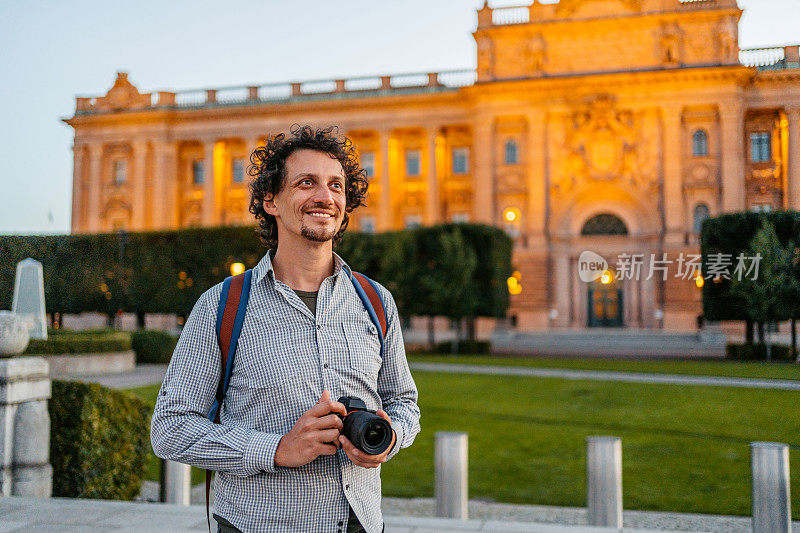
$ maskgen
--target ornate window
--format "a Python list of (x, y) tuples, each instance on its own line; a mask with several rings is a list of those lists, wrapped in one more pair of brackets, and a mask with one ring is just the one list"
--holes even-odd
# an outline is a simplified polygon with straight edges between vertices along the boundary
[(708, 156), (708, 137), (707, 132), (701, 129), (697, 129), (693, 134), (692, 139), (692, 156)]
[(750, 134), (751, 146), (751, 162), (765, 162), (770, 161), (771, 157), (770, 153), (771, 149), (770, 134), (767, 132), (755, 132)]
[(243, 183), (244, 179), (244, 159), (234, 159), (232, 163), (232, 181), (235, 183)]
[(405, 216), (404, 221), (404, 229), (413, 229), (421, 226), (422, 222), (422, 218), (421, 215), (415, 214)]
[(375, 159), (374, 156), (374, 152), (363, 152), (360, 159), (361, 167), (364, 169), (366, 177), (369, 178), (374, 176), (374, 163)]
[(126, 161), (122, 160), (115, 161), (113, 166), (114, 170), (114, 184), (119, 185), (126, 183), (126, 176), (127, 170), (126, 165)]
[(469, 149), (464, 147), (460, 148), (454, 148), (452, 152), (452, 170), (453, 174), (468, 174), (468, 161)]
[(361, 231), (367, 233), (375, 233), (375, 218), (371, 216), (365, 216), (360, 218), (359, 222), (359, 226)]
[(203, 161), (194, 161), (192, 164), (192, 180), (193, 184), (198, 185), (203, 184), (205, 180), (205, 169)]
[(504, 148), (504, 164), (518, 164), (518, 148), (516, 140), (510, 139), (505, 142)]
[(693, 229), (694, 233), (699, 234), (701, 230), (703, 222), (710, 216), (710, 212), (709, 208), (706, 204), (702, 203), (696, 205), (694, 209), (693, 216)]
[(624, 222), (616, 216), (608, 213), (604, 213), (593, 216), (586, 221), (581, 231), (581, 235), (627, 235), (628, 231)]
[(420, 150), (408, 150), (405, 152), (406, 174), (408, 176), (420, 176)]

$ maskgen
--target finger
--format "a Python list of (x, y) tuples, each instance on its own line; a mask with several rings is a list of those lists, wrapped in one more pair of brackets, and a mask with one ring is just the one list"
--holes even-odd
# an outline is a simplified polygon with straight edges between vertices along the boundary
[(337, 442), (340, 435), (339, 431), (336, 429), (326, 429), (315, 432), (314, 437), (313, 437), (315, 441), (324, 443)]
[(378, 409), (376, 412), (377, 415), (383, 418), (389, 422), (391, 426), (391, 420), (387, 413), (383, 410), (382, 409)]
[(314, 419), (311, 427), (317, 430), (335, 428), (333, 429), (341, 430), (343, 427), (343, 423), (341, 418), (335, 414), (329, 414), (318, 418)]
[(341, 435), (339, 441), (348, 456), (355, 465), (366, 467), (374, 467), (383, 462), (380, 455), (369, 455), (360, 450), (351, 443), (345, 436)]
[(320, 445), (319, 451), (319, 455), (333, 455), (337, 453), (338, 449), (338, 448), (332, 445), (324, 443)]
[(323, 390), (323, 391), (321, 396), (317, 403), (318, 404), (324, 402), (330, 401), (330, 393), (327, 389)]
[(322, 399), (306, 412), (313, 417), (321, 417), (329, 414), (330, 413), (338, 413), (345, 417), (347, 413), (343, 404), (329, 399), (323, 402)]

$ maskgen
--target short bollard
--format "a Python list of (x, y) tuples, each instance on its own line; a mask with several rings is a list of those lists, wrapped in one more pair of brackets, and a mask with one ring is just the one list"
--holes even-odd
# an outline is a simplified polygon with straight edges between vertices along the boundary
[(468, 441), (466, 433), (444, 432), (436, 432), (435, 437), (435, 478), (436, 516), (468, 520)]
[(789, 452), (788, 445), (780, 443), (764, 442), (751, 442), (753, 533), (791, 533), (791, 522)]
[(190, 506), (191, 486), (191, 466), (167, 460), (165, 461), (166, 467), (165, 483), (166, 487), (166, 502), (176, 504)]
[(618, 437), (587, 437), (587, 494), (588, 524), (594, 526), (622, 528), (622, 474), (621, 441)]

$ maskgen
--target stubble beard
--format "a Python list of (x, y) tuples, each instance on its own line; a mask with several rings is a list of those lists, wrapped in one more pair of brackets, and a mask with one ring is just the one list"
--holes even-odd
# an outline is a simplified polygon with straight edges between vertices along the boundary
[(339, 228), (330, 230), (324, 229), (315, 230), (304, 224), (301, 228), (301, 236), (313, 242), (317, 242), (322, 243), (327, 242), (333, 239)]

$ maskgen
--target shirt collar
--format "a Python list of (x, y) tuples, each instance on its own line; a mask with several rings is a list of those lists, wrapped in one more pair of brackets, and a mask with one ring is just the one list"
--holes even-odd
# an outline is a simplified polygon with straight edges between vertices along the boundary
[[(265, 278), (274, 283), (275, 278), (272, 262), (272, 257), (274, 254), (274, 250), (269, 250), (254, 268), (252, 273), (254, 283), (259, 283)], [(344, 275), (348, 278), (352, 276), (351, 269), (343, 259), (333, 251), (334, 265), (334, 270), (332, 275), (336, 280), (344, 271)]]

